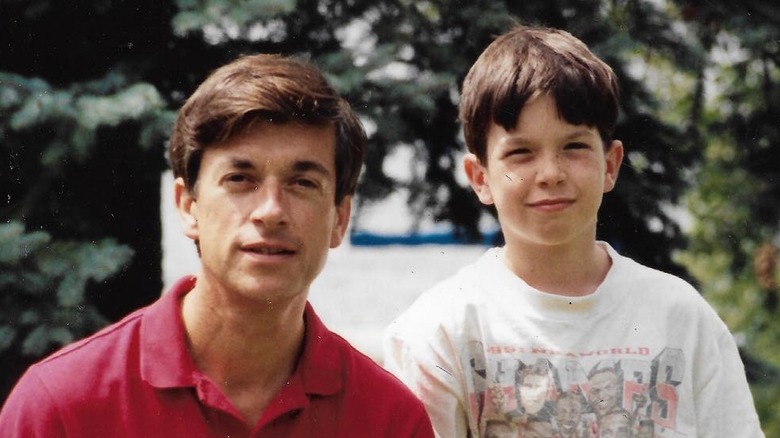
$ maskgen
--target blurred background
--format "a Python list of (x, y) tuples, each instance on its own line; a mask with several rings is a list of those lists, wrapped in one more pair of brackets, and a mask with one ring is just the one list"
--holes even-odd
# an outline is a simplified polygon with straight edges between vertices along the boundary
[(181, 231), (163, 211), (167, 166), (164, 149), (175, 111), (210, 71), (244, 53), (267, 52), (299, 55), (315, 62), (360, 113), (371, 139), (347, 244), (333, 252), (322, 277), (313, 286), (312, 299), (328, 324), (376, 358), (375, 330), (389, 322), (425, 288), (477, 257), (489, 244), (500, 241), (492, 211), (482, 208), (465, 184), (459, 165), (464, 146), (456, 119), (459, 87), (468, 68), (491, 39), (517, 22), (561, 27), (582, 39), (615, 69), (622, 85), (621, 114), (616, 135), (626, 146), (627, 156), (617, 189), (606, 197), (599, 223), (599, 238), (645, 264), (679, 275), (694, 283), (725, 320), (737, 338), (767, 436), (780, 436), (780, 322), (778, 316), (778, 249), (780, 229), (780, 6), (773, 0), (469, 0), (157, 0), (149, 3), (123, 0), (0, 0), (0, 401), (30, 363), (156, 299), (173, 276), (192, 271), (198, 264), (190, 244), (167, 240)]

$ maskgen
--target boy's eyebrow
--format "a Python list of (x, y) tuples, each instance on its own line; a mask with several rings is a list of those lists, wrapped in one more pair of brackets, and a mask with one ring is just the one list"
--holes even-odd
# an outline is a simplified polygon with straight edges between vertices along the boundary
[[(589, 128), (582, 127), (578, 127), (573, 130), (562, 137), (564, 140), (568, 141), (579, 138), (584, 137), (588, 137), (594, 135), (594, 134), (598, 136), (598, 133), (593, 131)], [(517, 134), (512, 136), (508, 139), (509, 143), (516, 144), (532, 144), (537, 141), (528, 137), (522, 134)]]
[(598, 133), (593, 131), (591, 128), (586, 128), (578, 127), (578, 128), (574, 130), (565, 137), (565, 138), (569, 140), (577, 138), (584, 136), (590, 136), (594, 134), (598, 135)]

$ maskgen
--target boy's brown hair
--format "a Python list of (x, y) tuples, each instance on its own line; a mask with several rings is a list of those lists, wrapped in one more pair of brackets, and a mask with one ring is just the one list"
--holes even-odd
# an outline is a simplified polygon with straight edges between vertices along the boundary
[(522, 26), (518, 25), (492, 42), (483, 52), (468, 72), (463, 84), (460, 105), (460, 117), (467, 147), (482, 163), (486, 163), (488, 127), (494, 123), (509, 131), (515, 128), (520, 114), (525, 104), (540, 95), (549, 94), (555, 101), (559, 115), (567, 122), (574, 125), (582, 124), (597, 128), (606, 148), (610, 145), (618, 111), (619, 88), (616, 76), (609, 66), (593, 54), (583, 42), (565, 31), (550, 28)]
[(336, 204), (340, 203), (345, 196), (354, 194), (365, 152), (366, 134), (358, 118), (349, 105), (329, 84), (321, 72), (308, 62), (278, 55), (259, 54), (240, 58), (215, 70), (196, 90), (179, 111), (169, 144), (169, 158), (175, 177), (182, 177), (188, 190), (195, 191), (202, 155), (206, 149), (226, 140), (259, 120), (275, 123), (295, 122), (314, 125), (333, 124), (336, 132)]

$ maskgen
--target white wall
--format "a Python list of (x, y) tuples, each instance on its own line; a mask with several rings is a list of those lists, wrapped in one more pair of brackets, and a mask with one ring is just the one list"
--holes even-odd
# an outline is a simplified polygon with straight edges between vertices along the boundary
[[(326, 325), (344, 337), (359, 349), (376, 360), (381, 361), (380, 335), (382, 330), (422, 292), (438, 281), (452, 274), (460, 267), (476, 259), (486, 248), (479, 246), (432, 245), (420, 246), (352, 247), (347, 240), (341, 247), (331, 251), (323, 272), (312, 285), (310, 292), (310, 301)], [(199, 262), (193, 243), (184, 236), (174, 208), (172, 181), (172, 175), (166, 172), (163, 176), (162, 193), (163, 256), (163, 272), (166, 289), (178, 278), (197, 271)], [(395, 213), (372, 214), (372, 217), (383, 217), (390, 222), (397, 224), (404, 219), (396, 217), (398, 208), (394, 208)]]

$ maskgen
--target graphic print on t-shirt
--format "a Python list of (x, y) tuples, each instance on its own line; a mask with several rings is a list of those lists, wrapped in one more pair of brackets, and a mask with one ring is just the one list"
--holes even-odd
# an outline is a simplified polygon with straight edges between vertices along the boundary
[(648, 347), (638, 346), (571, 352), (563, 352), (534, 347), (524, 348), (494, 345), (484, 346), (478, 340), (467, 345), (463, 360), (471, 376), (467, 378), (470, 410), (477, 417), (481, 436), (488, 438), (622, 438), (685, 437), (675, 430), (678, 407), (677, 389), (685, 377), (685, 358), (681, 349), (667, 348), (654, 352)]

